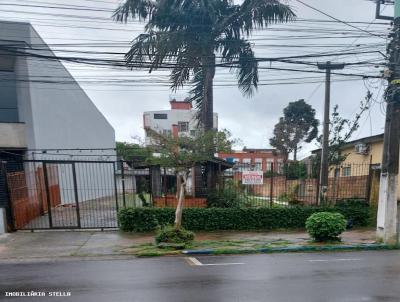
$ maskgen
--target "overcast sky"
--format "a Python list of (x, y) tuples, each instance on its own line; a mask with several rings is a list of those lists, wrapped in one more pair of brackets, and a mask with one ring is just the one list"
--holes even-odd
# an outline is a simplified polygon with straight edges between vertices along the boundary
[[(32, 0), (26, 1), (0, 0), (0, 19), (31, 22), (42, 37), (60, 56), (63, 48), (54, 44), (61, 43), (108, 43), (106, 49), (100, 46), (95, 50), (126, 52), (128, 48), (128, 43), (143, 30), (143, 26), (137, 22), (126, 24), (116, 24), (109, 18), (111, 13), (107, 11), (89, 11), (61, 10), (54, 8), (36, 8), (29, 6), (20, 7), (3, 5), (12, 3), (49, 6), (54, 5), (77, 5), (108, 10), (117, 7), (118, 0), (72, 0), (67, 2), (55, 0)], [(66, 64), (67, 67), (115, 129), (117, 141), (133, 141), (133, 137), (143, 137), (142, 115), (144, 111), (168, 109), (171, 92), (166, 85), (160, 85), (159, 79), (167, 79), (162, 72), (150, 76), (144, 71), (91, 67), (74, 64)], [(324, 85), (320, 83), (268, 85), (260, 86), (253, 98), (244, 98), (234, 85), (236, 77), (227, 70), (217, 70), (214, 107), (219, 116), (219, 127), (231, 130), (234, 136), (242, 140), (244, 146), (256, 148), (270, 147), (269, 142), (274, 125), (282, 114), (282, 110), (290, 102), (303, 98), (317, 110), (317, 118), (322, 119), (324, 92)], [(371, 50), (375, 44), (377, 50), (385, 51), (386, 40), (341, 23), (328, 23), (296, 22), (287, 26), (275, 25), (254, 35), (253, 44), (258, 57), (276, 57), (305, 54), (328, 51), (353, 51), (357, 47)], [(352, 138), (358, 138), (383, 132), (384, 116), (384, 107), (381, 103), (384, 81), (374, 80), (341, 81), (332, 83), (332, 105), (339, 104), (342, 115), (351, 119), (358, 110), (360, 100), (364, 99), (368, 87), (375, 96), (370, 109), (361, 119), (361, 128)], [(342, 20), (371, 23), (374, 19), (375, 5), (371, 2), (364, 0), (338, 0), (332, 1), (302, 0), (306, 3)], [(324, 74), (315, 74), (262, 70), (260, 74), (261, 83), (281, 82), (294, 77), (290, 82), (301, 82), (304, 77), (318, 77), (318, 82), (324, 78)], [(333, 20), (293, 0), (289, 2), (300, 19)], [(329, 58), (338, 62), (357, 62), (379, 58), (379, 54), (359, 54)], [(358, 23), (351, 24), (372, 33), (387, 33), (388, 25)], [(342, 72), (379, 75), (381, 68), (353, 66)], [(97, 79), (133, 79), (138, 79), (128, 85), (115, 85), (99, 83)], [(313, 143), (304, 147), (299, 156), (305, 156), (317, 145)], [(299, 66), (265, 63), (261, 66), (273, 67), (299, 68)], [(313, 58), (308, 62), (319, 62), (328, 58)], [(383, 13), (392, 14), (393, 8), (388, 6)], [(110, 47), (112, 41), (126, 43)], [(290, 47), (295, 45), (312, 46), (301, 48)], [(324, 34), (314, 32), (322, 29), (327, 29)], [(338, 46), (325, 49), (322, 45), (331, 45)], [(78, 15), (82, 18), (71, 18), (66, 15)], [(376, 19), (376, 23), (388, 22)], [(344, 78), (333, 76), (333, 80)]]

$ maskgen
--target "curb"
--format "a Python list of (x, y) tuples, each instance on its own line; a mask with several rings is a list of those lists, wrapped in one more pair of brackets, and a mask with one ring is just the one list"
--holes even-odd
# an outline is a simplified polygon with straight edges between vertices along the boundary
[(196, 250), (186, 250), (182, 251), (182, 254), (189, 255), (210, 255), (233, 254), (240, 254), (263, 253), (279, 253), (302, 252), (307, 252), (330, 251), (360, 251), (383, 250), (393, 250), (400, 249), (400, 246), (381, 244), (360, 244), (356, 245), (344, 245), (310, 246), (296, 246), (282, 247), (270, 248), (250, 249), (212, 250), (214, 249)]

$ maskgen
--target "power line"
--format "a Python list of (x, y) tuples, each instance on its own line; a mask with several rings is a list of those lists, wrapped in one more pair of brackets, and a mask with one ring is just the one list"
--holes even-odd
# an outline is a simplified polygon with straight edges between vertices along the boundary
[(353, 25), (348, 22), (341, 20), (331, 15), (326, 13), (321, 10), (314, 7), (308, 4), (307, 4), (300, 0), (295, 0), (298, 2), (309, 8), (322, 14), (336, 21), (344, 24), (351, 27), (363, 32), (364, 32), (372, 36), (383, 38), (379, 35), (377, 35), (369, 31)]

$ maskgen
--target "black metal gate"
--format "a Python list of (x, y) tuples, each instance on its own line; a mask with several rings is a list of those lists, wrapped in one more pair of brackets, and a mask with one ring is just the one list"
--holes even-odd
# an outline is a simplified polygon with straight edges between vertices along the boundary
[(14, 172), (7, 172), (7, 182), (14, 229), (53, 229), (84, 228), (88, 229), (95, 228), (118, 228), (117, 215), (118, 209), (121, 207), (116, 177), (117, 173), (116, 163), (111, 161), (84, 161), (50, 160), (25, 160), (21, 162), (24, 167), (22, 171)]

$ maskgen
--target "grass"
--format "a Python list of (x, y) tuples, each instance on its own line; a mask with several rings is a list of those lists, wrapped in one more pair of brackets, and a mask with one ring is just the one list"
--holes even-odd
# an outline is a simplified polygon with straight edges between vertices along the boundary
[[(216, 254), (237, 253), (249, 252), (254, 251), (255, 253), (257, 249), (262, 248), (285, 247), (289, 245), (289, 241), (280, 239), (267, 241), (259, 240), (252, 240), (211, 240), (195, 241), (185, 249), (202, 250), (207, 250), (211, 249), (215, 251)], [(168, 256), (181, 254), (181, 251), (170, 247), (159, 248), (153, 243), (146, 243), (131, 246), (131, 250), (133, 254), (139, 257), (149, 257)]]

